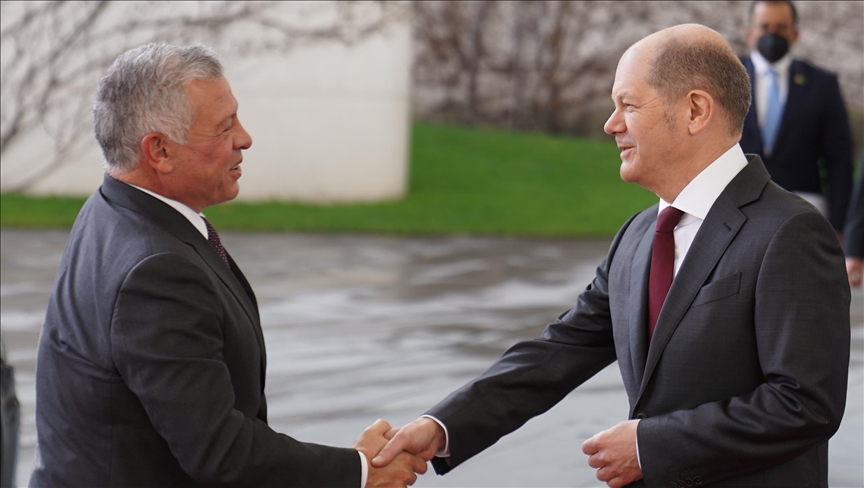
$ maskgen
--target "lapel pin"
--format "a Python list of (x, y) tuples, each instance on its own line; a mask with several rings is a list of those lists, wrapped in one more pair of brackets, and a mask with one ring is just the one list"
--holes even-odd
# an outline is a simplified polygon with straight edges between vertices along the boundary
[(801, 74), (796, 74), (794, 77), (794, 83), (797, 85), (802, 86), (806, 85), (806, 81), (807, 81), (805, 76)]

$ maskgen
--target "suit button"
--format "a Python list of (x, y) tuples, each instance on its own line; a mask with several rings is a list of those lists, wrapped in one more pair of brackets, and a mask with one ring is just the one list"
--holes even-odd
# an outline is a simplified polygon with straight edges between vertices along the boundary
[(690, 487), (694, 485), (694, 483), (693, 479), (689, 478), (686, 478), (685, 481), (687, 487)]
[(696, 486), (702, 485), (704, 480), (703, 479), (701, 476), (695, 476), (693, 480)]
[(679, 480), (677, 483), (678, 488), (685, 488), (686, 486), (686, 484), (684, 480)]
[(678, 488), (678, 486), (676, 482), (670, 482), (668, 485), (669, 488)]
[(637, 412), (635, 416), (637, 420), (638, 419), (643, 419), (647, 418), (647, 416), (644, 412), (640, 411), (641, 412)]

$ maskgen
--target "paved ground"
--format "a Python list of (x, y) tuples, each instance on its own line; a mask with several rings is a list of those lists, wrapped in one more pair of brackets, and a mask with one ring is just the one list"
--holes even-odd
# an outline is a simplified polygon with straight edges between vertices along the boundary
[[(609, 242), (605, 240), (544, 240), (488, 238), (407, 238), (335, 235), (227, 234), (222, 238), (257, 291), (268, 349), (268, 393), (271, 424), (278, 430), (307, 441), (347, 446), (375, 418), (386, 418), (396, 426), (410, 420), (487, 367), (510, 343), (539, 334), (546, 323), (570, 306), (591, 277)], [(447, 476), (425, 475), (415, 486), (599, 486), (579, 449), (583, 440), (627, 417), (627, 403), (616, 365), (606, 369), (555, 407)], [(0, 316), (11, 362), (16, 367), (18, 393), (23, 407), (19, 484), (26, 485), (34, 452), (34, 375), (36, 344), (50, 287), (67, 236), (66, 232), (1, 230)], [(844, 424), (831, 442), (831, 487), (864, 487), (864, 299), (860, 288), (853, 296), (853, 345), (849, 397)]]

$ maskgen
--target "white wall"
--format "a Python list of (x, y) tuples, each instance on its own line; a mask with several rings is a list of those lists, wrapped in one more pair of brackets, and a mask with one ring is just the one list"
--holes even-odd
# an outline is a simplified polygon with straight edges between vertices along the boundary
[[(411, 43), (410, 21), (403, 21), (356, 44), (316, 43), (296, 47), (286, 54), (274, 53), (245, 58), (222, 56), (227, 78), (240, 105), (239, 117), (253, 139), (253, 147), (245, 153), (239, 201), (277, 200), (319, 203), (389, 200), (403, 197), (407, 184)], [(43, 195), (89, 195), (102, 181), (101, 153), (90, 130), (90, 141), (82, 152), (74, 155), (58, 169), (32, 186), (27, 193)], [(40, 128), (15, 141), (4, 153), (0, 179), (0, 190), (12, 188), (34, 168), (53, 157), (53, 143), (47, 131)]]

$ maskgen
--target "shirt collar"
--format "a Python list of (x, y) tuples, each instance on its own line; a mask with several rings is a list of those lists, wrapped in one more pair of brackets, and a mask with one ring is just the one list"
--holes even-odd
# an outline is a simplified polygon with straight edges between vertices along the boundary
[(747, 166), (747, 160), (739, 144), (735, 144), (701, 172), (685, 187), (671, 204), (661, 198), (658, 211), (662, 210), (671, 205), (688, 214), (704, 220), (716, 200), (726, 187), (743, 168)]
[(787, 73), (792, 61), (791, 51), (778, 60), (774, 63), (771, 63), (763, 56), (757, 50), (753, 50), (750, 56), (754, 66), (755, 73), (760, 76), (765, 75), (772, 66), (778, 74)]
[(203, 220), (204, 216), (182, 203), (168, 198), (147, 189), (132, 184), (126, 183), (130, 186), (139, 190), (165, 203), (176, 210), (182, 215), (202, 234), (205, 239), (208, 239), (208, 234), (206, 226)]

